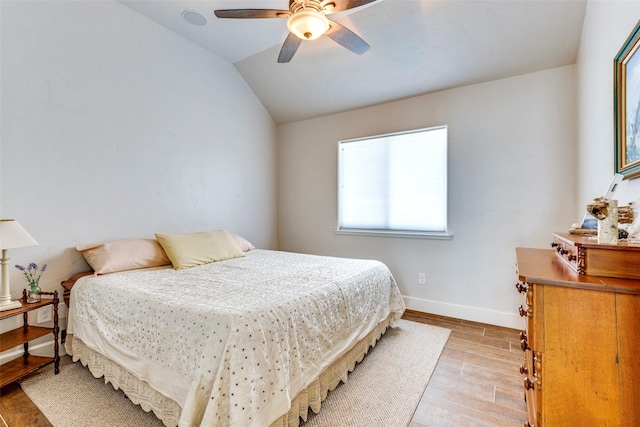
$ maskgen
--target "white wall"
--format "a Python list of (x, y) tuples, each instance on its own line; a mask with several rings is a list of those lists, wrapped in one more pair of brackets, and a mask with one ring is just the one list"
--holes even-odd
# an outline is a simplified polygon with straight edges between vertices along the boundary
[(1, 138), (0, 211), (3, 218), (17, 218), (41, 245), (37, 247), (11, 250), (11, 287), (14, 298), (19, 296), (25, 284), (13, 264), (33, 262), (50, 264), (41, 281), (44, 290), (60, 289), (60, 281), (87, 267), (74, 245), (114, 239), (152, 237), (154, 232), (175, 233), (225, 228), (244, 236), (259, 247), (277, 248), (275, 123), (231, 64), (114, 1), (1, 1)]
[[(522, 324), (516, 311), (520, 301), (516, 291), (515, 246), (548, 247), (552, 231), (566, 231), (574, 221), (574, 129), (575, 67), (568, 66), (532, 74), (455, 89), (278, 127), (279, 189), (279, 241), (281, 250), (350, 257), (379, 259), (390, 267), (410, 308), (455, 317), (521, 328)], [(456, 235), (449, 241), (335, 235), (337, 211), (337, 140), (438, 125), (449, 125), (449, 228)], [(418, 272), (426, 272), (428, 285), (422, 286), (417, 284)]]
[[(603, 194), (614, 173), (614, 146), (613, 95), (613, 66), (615, 57), (640, 18), (640, 1), (590, 0), (587, 7), (577, 64), (577, 141), (578, 153), (576, 165), (577, 187), (577, 212), (584, 212), (586, 204)], [(640, 199), (640, 179), (624, 180), (616, 194), (620, 205)]]
[[(260, 247), (278, 247), (283, 250), (378, 259), (390, 265), (410, 308), (521, 328), (515, 309), (520, 302), (512, 288), (515, 281), (514, 246), (546, 246), (552, 230), (563, 230), (583, 214), (584, 205), (603, 190), (613, 174), (612, 67), (613, 58), (640, 16), (640, 1), (589, 1), (577, 65), (447, 91), (278, 127), (280, 174), (276, 183), (275, 125), (231, 65), (115, 2), (0, 1), (1, 69), (0, 216), (17, 218), (42, 245), (38, 247), (11, 251), (12, 263), (47, 262), (50, 266), (42, 285), (49, 291), (70, 274), (87, 267), (72, 246), (111, 238), (150, 237), (155, 232), (179, 232), (227, 227), (244, 235)], [(455, 236), (452, 241), (439, 241), (333, 235), (336, 222), (336, 144), (337, 140), (448, 123), (450, 129), (450, 227)], [(623, 184), (619, 197), (623, 203), (640, 197), (640, 178)], [(16, 269), (11, 269), (12, 291), (16, 297), (24, 285)], [(428, 286), (417, 285), (418, 271), (427, 272)]]

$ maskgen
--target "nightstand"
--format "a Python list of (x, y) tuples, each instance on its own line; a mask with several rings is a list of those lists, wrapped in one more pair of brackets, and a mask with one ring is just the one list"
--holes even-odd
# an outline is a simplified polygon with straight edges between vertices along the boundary
[[(51, 299), (43, 299), (36, 303), (27, 303), (26, 289), (23, 292), (22, 307), (0, 312), (0, 321), (23, 314), (23, 326), (0, 335), (0, 353), (23, 344), (24, 352), (22, 356), (0, 365), (0, 388), (6, 385), (16, 381), (50, 363), (55, 363), (55, 374), (59, 373), (59, 342), (58, 308), (59, 300), (57, 291), (51, 292), (42, 292), (43, 296), (51, 295)], [(50, 333), (54, 334), (54, 357), (47, 357), (29, 355), (29, 342)], [(53, 305), (53, 327), (44, 327), (28, 325), (28, 313), (49, 305)]]

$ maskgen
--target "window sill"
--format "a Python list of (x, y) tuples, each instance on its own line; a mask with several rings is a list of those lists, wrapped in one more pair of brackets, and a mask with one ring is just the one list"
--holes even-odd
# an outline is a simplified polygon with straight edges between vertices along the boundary
[(449, 240), (453, 239), (454, 235), (447, 232), (428, 232), (406, 231), (369, 230), (353, 229), (336, 229), (333, 234), (342, 235), (349, 235), (381, 237), (393, 237), (406, 238), (421, 239), (444, 240)]

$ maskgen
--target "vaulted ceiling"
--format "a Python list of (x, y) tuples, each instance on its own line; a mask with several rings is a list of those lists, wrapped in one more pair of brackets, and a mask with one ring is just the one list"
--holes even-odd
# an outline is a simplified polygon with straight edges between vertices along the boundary
[[(380, 0), (361, 7), (332, 15), (331, 19), (347, 27), (364, 39), (372, 47), (360, 57), (326, 37), (311, 41), (304, 41), (290, 63), (277, 64), (280, 48), (288, 33), (285, 19), (219, 19), (214, 14), (214, 10), (246, 8), (288, 9), (288, 0), (172, 0), (120, 0), (121, 3), (234, 64), (237, 69), (277, 123), (287, 123), (451, 88), (523, 74), (575, 63), (578, 50), (586, 7), (586, 0)], [(197, 12), (207, 20), (205, 25), (193, 25), (181, 16), (185, 10)]]

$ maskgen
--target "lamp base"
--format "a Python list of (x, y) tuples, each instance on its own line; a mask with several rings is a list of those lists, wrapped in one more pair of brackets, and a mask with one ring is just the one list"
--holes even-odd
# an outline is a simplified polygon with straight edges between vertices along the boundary
[(12, 309), (21, 308), (22, 307), (22, 303), (18, 300), (13, 301), (10, 300), (6, 301), (0, 302), (0, 311), (3, 311)]
[(7, 249), (2, 249), (2, 257), (0, 260), (0, 264), (2, 281), (0, 291), (0, 311), (10, 310), (22, 307), (22, 303), (18, 300), (12, 301), (11, 296), (9, 281), (8, 263), (9, 259), (7, 253)]

